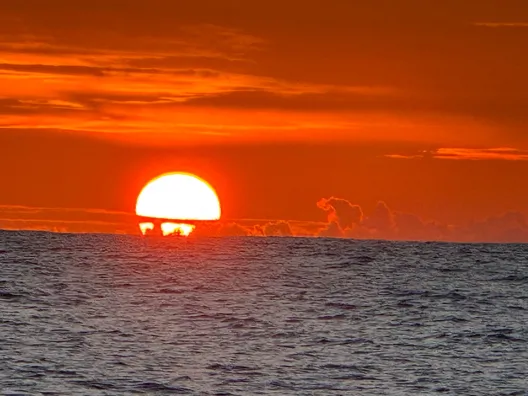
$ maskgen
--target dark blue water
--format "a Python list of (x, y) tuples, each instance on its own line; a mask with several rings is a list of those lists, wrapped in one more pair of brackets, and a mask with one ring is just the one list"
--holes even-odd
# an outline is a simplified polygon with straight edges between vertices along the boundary
[(0, 232), (0, 390), (7, 395), (124, 395), (135, 394), (262, 395), (412, 395), (417, 394), (474, 395), (528, 395), (528, 245), (474, 245), (423, 243), (403, 243), (325, 239), (283, 238), (152, 239), (128, 236), (90, 235), (67, 235), (25, 232)]

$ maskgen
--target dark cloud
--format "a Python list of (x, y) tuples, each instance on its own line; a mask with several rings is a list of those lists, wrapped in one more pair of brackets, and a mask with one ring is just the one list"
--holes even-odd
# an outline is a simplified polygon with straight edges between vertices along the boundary
[(135, 74), (142, 74), (153, 75), (164, 74), (168, 76), (200, 77), (203, 78), (217, 78), (222, 76), (222, 73), (214, 70), (202, 69), (197, 67), (191, 68), (165, 69), (130, 67), (114, 67), (92, 66), (56, 65), (32, 64), (11, 64), (1, 63), (0, 70), (40, 74), (61, 75), (82, 76), (107, 77), (114, 76), (118, 74), (126, 75)]
[(173, 70), (190, 69), (214, 70), (218, 73), (222, 72), (243, 73), (248, 72), (248, 61), (243, 59), (228, 59), (220, 57), (208, 56), (205, 55), (201, 56), (183, 56), (170, 55), (165, 56), (126, 58), (121, 61), (132, 68)]
[[(61, 100), (30, 100), (8, 99), (0, 99), (0, 114), (5, 115), (16, 115), (39, 116), (46, 113), (49, 116), (58, 116), (65, 117), (74, 116), (81, 112), (87, 111), (86, 114), (94, 116), (94, 114), (89, 114), (87, 109), (80, 102)], [(15, 121), (11, 122), (7, 119), (0, 120), (0, 127), (6, 128), (11, 127), (17, 127), (20, 125)]]
[(5, 70), (18, 72), (22, 72), (44, 74), (69, 75), (78, 75), (101, 76), (105, 76), (105, 69), (97, 67), (81, 66), (59, 65), (50, 65), (28, 64), (10, 64), (2, 63), (0, 66), (0, 70)]
[[(389, 102), (394, 108), (401, 107), (396, 94), (391, 93), (389, 89), (385, 89), (381, 87), (349, 87), (347, 91), (340, 90), (336, 87), (304, 87), (300, 84), (296, 93), (293, 86), (290, 92), (274, 92), (273, 85), (266, 89), (247, 90), (243, 87), (233, 92), (203, 96), (189, 99), (186, 104), (191, 106), (220, 107), (247, 109), (274, 109), (284, 111), (294, 111), (305, 110), (321, 112), (335, 111), (339, 112), (352, 110), (361, 111), (370, 110), (389, 107)], [(302, 92), (304, 89), (318, 89), (322, 92)]]

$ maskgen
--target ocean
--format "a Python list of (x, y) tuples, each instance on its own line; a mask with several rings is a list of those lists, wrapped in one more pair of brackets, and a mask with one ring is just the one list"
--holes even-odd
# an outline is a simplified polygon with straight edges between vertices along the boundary
[(417, 243), (337, 239), (249, 237), (231, 238), (149, 238), (130, 236), (0, 231), (0, 390), (2, 395), (130, 395), (134, 394), (255, 395), (528, 395), (528, 245)]

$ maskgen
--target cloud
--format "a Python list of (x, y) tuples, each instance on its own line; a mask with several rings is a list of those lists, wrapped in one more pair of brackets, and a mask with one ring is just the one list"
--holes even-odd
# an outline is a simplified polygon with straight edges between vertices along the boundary
[[(380, 201), (371, 212), (366, 213), (358, 206), (345, 199), (332, 197), (328, 199), (322, 199), (316, 205), (329, 214), (328, 222), (325, 226), (320, 228), (316, 235), (322, 237), (399, 240), (406, 241), (446, 241), (469, 242), (528, 242), (528, 220), (524, 214), (519, 212), (510, 212), (465, 224), (443, 224), (435, 221), (425, 220), (415, 214), (396, 211), (392, 210), (385, 202)], [(350, 222), (344, 227), (340, 226), (339, 217), (346, 219), (350, 216), (351, 208), (357, 208), (353, 211), (359, 211), (363, 214), (359, 222)], [(333, 206), (329, 206), (328, 202), (338, 203), (339, 209)]]
[(423, 159), (428, 158), (452, 160), (493, 160), (516, 161), (528, 161), (528, 151), (512, 148), (439, 148), (431, 151), (423, 151), (419, 153), (405, 154), (391, 154), (385, 155), (385, 157), (395, 159)]
[[(380, 200), (371, 212), (365, 212), (360, 206), (342, 198), (331, 197), (319, 200), (316, 205), (328, 215), (328, 222), (321, 222), (282, 220), (228, 220), (197, 225), (192, 237), (227, 237), (240, 236), (265, 237), (269, 236), (320, 237), (397, 240), (402, 241), (434, 241), (528, 243), (528, 219), (525, 214), (518, 212), (509, 212), (464, 224), (449, 224), (423, 219), (415, 214), (396, 211)], [(117, 233), (139, 235), (138, 219), (134, 214), (96, 209), (62, 208), (46, 208), (23, 206), (1, 205), (0, 210), (0, 229), (23, 230), (38, 230), (56, 232), (91, 233)]]
[(376, 204), (376, 205), (374, 210), (367, 216), (365, 218), (361, 225), (365, 228), (368, 229), (373, 236), (382, 239), (392, 239), (397, 233), (397, 226), (394, 213), (389, 208), (385, 202), (381, 201)]
[(129, 233), (133, 234), (137, 233), (137, 221), (135, 215), (131, 213), (98, 209), (76, 208), (62, 208), (36, 207), (16, 205), (0, 205), (0, 228), (7, 229), (24, 229), (50, 231), (75, 232)]
[(338, 87), (321, 85), (299, 84), (285, 84), (284, 82), (276, 81), (268, 86), (256, 87), (252, 89), (239, 89), (229, 92), (191, 98), (184, 103), (189, 106), (232, 108), (238, 108), (247, 110), (270, 109), (279, 109), (284, 112), (293, 111), (338, 112), (371, 110), (375, 99), (396, 103), (397, 93), (389, 88), (372, 86)]
[(371, 213), (365, 214), (361, 206), (352, 203), (345, 199), (332, 197), (330, 198), (323, 198), (317, 202), (317, 207), (325, 211), (328, 217), (328, 225), (319, 232), (319, 236), (344, 237), (384, 239), (392, 239), (397, 237), (397, 231), (396, 216), (383, 201), (378, 202), (375, 208)]
[[(155, 134), (161, 139), (217, 139), (245, 141), (248, 134), (267, 140), (300, 140), (307, 136), (315, 140), (337, 139), (342, 140), (424, 139), (439, 140), (445, 135), (466, 136), (458, 129), (477, 130), (480, 136), (485, 128), (471, 119), (462, 120), (468, 112), (486, 116), (497, 111), (496, 100), (453, 99), (435, 93), (441, 91), (438, 86), (431, 90), (420, 80), (408, 85), (408, 71), (398, 63), (376, 68), (377, 62), (386, 62), (386, 57), (371, 59), (372, 54), (382, 53), (387, 40), (373, 35), (373, 51), (359, 51), (356, 56), (342, 56), (355, 53), (357, 49), (344, 50), (351, 44), (342, 38), (365, 27), (340, 20), (347, 35), (334, 35), (335, 14), (320, 27), (327, 33), (306, 47), (303, 35), (291, 35), (289, 22), (275, 19), (276, 12), (285, 17), (285, 5), (276, 1), (255, 14), (255, 7), (239, 7), (228, 16), (211, 4), (202, 7), (195, 3), (177, 7), (167, 0), (148, 8), (126, 4), (127, 18), (123, 19), (113, 6), (95, 7), (87, 1), (73, 8), (61, 1), (51, 1), (47, 7), (33, 6), (26, 9), (15, 5), (4, 6), (0, 28), (0, 84), (3, 96), (24, 102), (17, 106), (0, 106), (4, 128), (42, 128), (95, 133), (126, 139)], [(514, 111), (517, 119), (524, 117), (524, 109), (503, 100), (505, 111)], [(416, 61), (406, 47), (402, 65)], [(313, 9), (314, 13), (305, 16), (319, 22), (321, 11)], [(332, 60), (323, 62), (316, 58), (322, 50)], [(437, 65), (420, 68), (436, 74)], [(289, 18), (297, 13), (295, 7), (288, 5)], [(301, 32), (307, 37), (314, 32), (311, 28)], [(51, 104), (70, 103), (68, 108)], [(261, 12), (273, 18), (261, 19)], [(351, 6), (343, 6), (343, 10), (352, 10)], [(69, 15), (67, 21), (59, 15)]]
[[(192, 42), (198, 44), (202, 47), (207, 48), (211, 46), (211, 44), (215, 44), (215, 48), (225, 48), (234, 53), (240, 55), (251, 51), (260, 50), (266, 45), (267, 41), (263, 38), (245, 32), (240, 29), (212, 24), (203, 23), (201, 24), (185, 25), (180, 29), (183, 33), (188, 35)], [(211, 43), (211, 38), (215, 39), (216, 43)]]
[(191, 235), (195, 237), (206, 236), (224, 237), (237, 236), (268, 237), (269, 236), (280, 236), (284, 237), (291, 236), (315, 236), (314, 230), (318, 231), (324, 224), (315, 222), (276, 220), (272, 221), (268, 220), (248, 219), (240, 219), (238, 220), (225, 220), (209, 224), (197, 224), (195, 231)]
[[(351, 204), (349, 201), (339, 198), (331, 197), (327, 199), (323, 198), (317, 202), (317, 207), (327, 212), (329, 223), (336, 223), (340, 230), (348, 230), (353, 228), (361, 223), (363, 219), (363, 212), (360, 206)], [(335, 226), (328, 232), (334, 233)]]
[(214, 224), (206, 225), (198, 224), (191, 235), (194, 237), (223, 237), (246, 236), (251, 236), (252, 232), (251, 228), (238, 223), (233, 221), (227, 221)]
[(251, 233), (249, 229), (240, 225), (236, 223), (229, 223), (222, 225), (220, 231), (219, 230), (219, 235), (224, 236), (247, 236), (251, 235)]
[[(260, 220), (240, 220), (237, 222), (229, 223), (221, 226), (220, 235), (228, 235), (229, 230), (236, 230), (238, 235), (244, 234), (247, 236), (293, 236), (297, 234), (292, 231), (292, 222), (283, 220), (272, 221)], [(246, 223), (246, 225), (242, 225), (241, 223)], [(254, 224), (247, 224), (248, 222)]]
[(45, 207), (37, 207), (21, 205), (0, 205), (0, 216), (4, 217), (7, 215), (13, 216), (13, 218), (21, 218), (18, 216), (24, 216), (28, 214), (34, 215), (37, 214), (41, 214), (45, 217), (48, 217), (59, 214), (65, 215), (63, 214), (78, 216), (93, 216), (97, 215), (118, 216), (128, 218), (132, 215), (127, 212), (107, 210), (106, 209), (88, 208), (67, 208)]
[(137, 234), (137, 228), (128, 224), (105, 221), (93, 221), (59, 220), (55, 219), (51, 220), (41, 219), (4, 219), (0, 218), (0, 230), (16, 230), (39, 231), (57, 232), (66, 233), (97, 233), (120, 234)]
[(386, 154), (385, 156), (386, 158), (397, 159), (410, 159), (423, 158), (422, 156), (416, 155), (395, 154), (394, 154)]
[(452, 233), (451, 238), (454, 240), (469, 242), (486, 242), (509, 243), (528, 243), (528, 219), (524, 214), (517, 212), (508, 212), (501, 215), (490, 217), (479, 221), (475, 221), (463, 226), (454, 227)]
[(339, 225), (336, 221), (330, 221), (327, 226), (320, 230), (317, 234), (317, 236), (323, 237), (327, 237), (342, 238), (346, 236), (345, 232)]
[[(0, 97), (1, 128), (28, 128), (99, 133), (127, 139), (141, 135), (149, 137), (156, 134), (158, 138), (186, 140), (190, 137), (201, 139), (219, 136), (244, 139), (248, 132), (256, 132), (269, 139), (311, 131), (321, 135), (330, 130), (345, 130), (351, 127), (333, 117), (301, 114), (307, 110), (323, 113), (362, 106), (361, 97), (381, 97), (394, 95), (391, 89), (383, 87), (322, 84), (275, 78), (265, 73), (257, 73), (249, 68), (246, 55), (259, 50), (266, 41), (235, 28), (206, 24), (180, 26), (181, 37), (162, 37), (157, 40), (142, 35), (131, 48), (128, 40), (110, 39), (106, 42), (65, 42), (63, 37), (24, 38), (24, 35), (0, 38), (0, 84), (4, 98)], [(270, 115), (269, 111), (281, 112), (281, 117)], [(287, 134), (275, 134), (277, 130), (287, 131)]]
[(480, 160), (497, 160), (520, 161), (524, 161), (528, 160), (528, 151), (520, 150), (512, 148), (501, 148), (479, 149), (457, 148), (440, 148), (434, 153), (434, 158), (445, 159)]
[(433, 221), (425, 221), (418, 216), (412, 213), (394, 212), (394, 222), (396, 231), (399, 238), (403, 240), (424, 240), (433, 241), (444, 240), (448, 238), (450, 234), (449, 227), (448, 225), (441, 225)]
[(288, 221), (279, 221), (277, 222), (271, 222), (264, 225), (262, 229), (265, 236), (292, 236), (293, 234), (292, 230)]
[[(95, 133), (124, 132), (108, 120), (126, 113), (126, 130), (158, 133), (163, 136), (198, 134), (180, 123), (156, 122), (160, 114), (186, 112), (185, 106), (201, 108), (202, 116), (195, 116), (192, 123), (211, 128), (218, 124), (208, 123), (204, 113), (218, 114), (228, 109), (255, 114), (271, 109), (283, 112), (274, 121), (282, 127), (297, 125), (283, 134), (274, 134), (273, 139), (300, 138), (305, 131), (294, 113), (303, 113), (312, 123), (325, 124), (326, 136), (354, 140), (358, 136), (379, 141), (381, 133), (372, 133), (377, 128), (385, 129), (384, 139), (421, 141), (425, 135), (438, 143), (443, 136), (485, 139), (488, 126), (502, 132), (502, 136), (520, 136), (519, 127), (526, 124), (526, 85), (523, 78), (527, 63), (522, 51), (522, 39), (499, 34), (495, 40), (485, 40), (486, 29), (466, 29), (475, 11), (469, 7), (439, 6), (443, 11), (434, 11), (413, 1), (406, 5), (384, 2), (383, 6), (360, 6), (345, 1), (329, 9), (276, 1), (222, 4), (212, 1), (196, 1), (183, 4), (161, 0), (152, 5), (121, 1), (94, 5), (93, 1), (77, 0), (74, 5), (62, 0), (51, 0), (25, 8), (13, 0), (3, 0), (0, 9), (0, 84), (4, 96), (41, 103), (45, 100), (72, 102), (72, 96), (86, 94), (92, 106), (73, 114), (56, 114), (50, 106), (33, 107), (35, 119), (39, 108), (42, 119), (34, 123), (23, 117), (11, 118), (9, 126), (36, 128), (35, 124), (66, 130), (89, 130)], [(480, 12), (481, 18), (473, 25), (495, 27), (526, 27), (526, 22), (512, 19), (521, 14), (511, 9), (500, 16), (505, 22), (489, 20), (495, 13)], [(222, 127), (242, 137), (252, 124), (240, 132), (226, 122)], [(369, 120), (364, 113), (376, 113), (384, 122)], [(348, 37), (368, 37), (368, 43), (361, 45)], [(463, 123), (473, 132), (471, 137), (458, 131)], [(420, 125), (422, 116), (435, 116), (427, 126)], [(380, 17), (383, 21), (383, 29), (374, 29)], [(123, 98), (121, 102), (107, 100), (112, 96)], [(52, 123), (48, 118), (51, 111), (55, 117)], [(143, 94), (145, 101), (134, 101)], [(434, 49), (427, 57), (423, 52)], [(507, 140), (496, 135), (495, 140)]]
[(473, 25), (476, 26), (480, 27), (497, 28), (528, 28), (528, 22), (474, 22)]

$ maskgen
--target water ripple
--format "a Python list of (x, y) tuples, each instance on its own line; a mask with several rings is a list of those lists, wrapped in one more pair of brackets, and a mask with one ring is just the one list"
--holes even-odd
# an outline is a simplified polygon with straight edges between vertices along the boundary
[(289, 238), (160, 239), (102, 235), (67, 235), (27, 232), (0, 232), (0, 387), (2, 395), (56, 395), (71, 394), (94, 395), (166, 394), (231, 395), (251, 394), (334, 395), (482, 394), (527, 395), (525, 378), (528, 371), (528, 288), (528, 247), (524, 245), (476, 245)]

